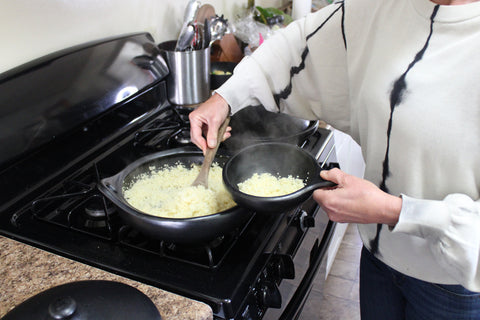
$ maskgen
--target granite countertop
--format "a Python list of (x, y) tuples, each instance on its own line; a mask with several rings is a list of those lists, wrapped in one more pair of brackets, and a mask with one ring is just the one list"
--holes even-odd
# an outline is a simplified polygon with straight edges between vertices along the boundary
[(0, 318), (2, 317), (17, 305), (32, 296), (52, 287), (66, 283), (83, 280), (108, 280), (121, 282), (136, 288), (148, 296), (156, 305), (161, 315), (163, 320), (175, 319), (190, 320), (213, 320), (212, 310), (207, 304), (193, 300), (141, 283), (65, 258), (25, 244), (0, 236)]

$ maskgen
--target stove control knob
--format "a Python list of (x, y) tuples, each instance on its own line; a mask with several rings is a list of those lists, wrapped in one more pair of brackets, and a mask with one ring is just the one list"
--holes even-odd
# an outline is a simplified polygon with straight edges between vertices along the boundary
[(315, 227), (315, 218), (309, 215), (304, 211), (302, 209), (302, 211), (299, 218), (299, 225), (302, 231), (304, 232), (309, 228)]
[(272, 259), (271, 271), (273, 276), (274, 276), (275, 280), (288, 279), (295, 279), (295, 268), (293, 260), (291, 256), (284, 254), (275, 254)]
[(261, 284), (260, 289), (260, 301), (263, 307), (268, 308), (280, 308), (281, 306), (282, 301), (281, 294), (275, 282), (271, 281), (266, 281)]

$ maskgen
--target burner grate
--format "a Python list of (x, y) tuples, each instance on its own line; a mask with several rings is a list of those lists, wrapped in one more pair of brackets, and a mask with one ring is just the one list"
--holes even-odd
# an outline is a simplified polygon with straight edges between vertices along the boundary
[(181, 131), (179, 123), (167, 120), (157, 119), (154, 121), (145, 128), (139, 131), (135, 134), (134, 141), (134, 147), (141, 146), (146, 147), (152, 149), (158, 149), (162, 148), (166, 145), (170, 145), (170, 139), (174, 136)]
[(204, 245), (196, 245), (180, 244), (159, 240), (150, 239), (144, 236), (137, 231), (128, 226), (122, 226), (119, 231), (119, 242), (123, 245), (158, 256), (163, 258), (167, 258), (208, 269), (215, 269), (219, 267), (226, 256), (233, 246), (240, 232), (238, 230), (231, 234), (226, 236), (221, 236)]
[(224, 260), (235, 245), (238, 239), (247, 229), (255, 215), (252, 215), (249, 221), (244, 225), (228, 234), (216, 238), (205, 244), (184, 244), (152, 239), (145, 236), (136, 230), (126, 225), (120, 227), (118, 240), (122, 245), (153, 254), (160, 257), (167, 258), (207, 269), (215, 269), (219, 268)]
[(189, 127), (191, 126), (187, 115), (191, 112), (191, 108), (175, 106), (170, 106), (153, 121), (135, 134), (133, 143), (135, 147), (141, 147), (155, 151), (162, 150), (168, 147), (183, 146), (191, 143)]
[(47, 195), (32, 202), (31, 207), (32, 215), (39, 220), (92, 235), (104, 239), (110, 240), (114, 239), (114, 226), (115, 222), (113, 218), (116, 216), (116, 209), (107, 199), (96, 190), (96, 174), (87, 174), (78, 178), (66, 181)]

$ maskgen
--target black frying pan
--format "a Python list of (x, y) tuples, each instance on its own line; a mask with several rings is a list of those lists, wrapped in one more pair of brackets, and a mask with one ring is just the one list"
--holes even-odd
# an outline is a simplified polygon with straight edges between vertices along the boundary
[(319, 120), (312, 121), (306, 120), (280, 113), (269, 112), (262, 106), (249, 106), (235, 113), (231, 118), (230, 125), (232, 129), (232, 134), (230, 138), (224, 141), (224, 145), (230, 150), (237, 151), (247, 146), (258, 143), (267, 142), (285, 142), (298, 145), (311, 135), (318, 129)]
[[(319, 176), (322, 169), (315, 159), (311, 154), (295, 145), (284, 143), (271, 142), (258, 144), (247, 147), (236, 154), (227, 161), (223, 169), (223, 178), (226, 188), (231, 194), (235, 202), (241, 206), (261, 212), (283, 211), (297, 206), (310, 197), (314, 190), (323, 187), (332, 187), (336, 185), (329, 181), (324, 180)], [(250, 178), (255, 173), (269, 173), (275, 176), (286, 177), (290, 175), (304, 180), (306, 186), (295, 192), (284, 196), (268, 197), (261, 197), (247, 194), (239, 191), (238, 184)]]
[[(219, 236), (227, 234), (247, 221), (254, 214), (243, 208), (237, 206), (221, 212), (212, 212), (212, 215), (191, 218), (179, 219), (158, 217), (141, 212), (130, 205), (124, 198), (123, 189), (143, 173), (150, 172), (150, 167), (162, 167), (166, 165), (174, 165), (178, 163), (183, 163), (188, 167), (191, 163), (201, 164), (204, 158), (200, 149), (193, 147), (183, 147), (159, 152), (146, 156), (135, 161), (114, 176), (102, 179), (98, 187), (103, 194), (115, 204), (118, 209), (120, 216), (126, 223), (147, 236), (158, 239), (179, 243), (193, 243), (197, 244), (210, 241)], [(229, 157), (224, 153), (218, 151), (214, 161), (222, 167)]]

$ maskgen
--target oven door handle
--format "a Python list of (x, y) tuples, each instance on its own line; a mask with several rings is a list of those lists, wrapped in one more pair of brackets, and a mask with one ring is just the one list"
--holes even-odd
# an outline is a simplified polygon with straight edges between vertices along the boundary
[(311, 257), (309, 266), (302, 280), (279, 319), (280, 320), (291, 320), (298, 319), (311, 290), (313, 285), (313, 281), (323, 260), (334, 231), (335, 223), (331, 221), (329, 221), (326, 228), (326, 231), (323, 236), (319, 245), (318, 246), (318, 238), (311, 253)]

